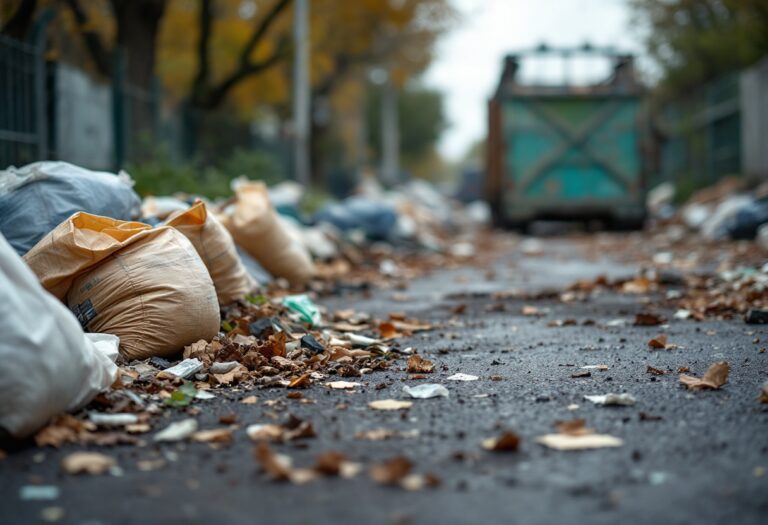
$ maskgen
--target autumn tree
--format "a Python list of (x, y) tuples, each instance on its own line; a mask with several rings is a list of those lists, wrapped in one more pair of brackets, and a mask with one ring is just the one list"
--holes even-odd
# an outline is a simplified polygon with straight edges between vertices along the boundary
[(632, 4), (639, 22), (645, 25), (647, 30), (646, 47), (661, 69), (663, 77), (661, 83), (662, 94), (666, 96), (678, 96), (695, 88), (702, 83), (729, 72), (748, 66), (768, 53), (768, 2), (760, 0), (633, 0)]

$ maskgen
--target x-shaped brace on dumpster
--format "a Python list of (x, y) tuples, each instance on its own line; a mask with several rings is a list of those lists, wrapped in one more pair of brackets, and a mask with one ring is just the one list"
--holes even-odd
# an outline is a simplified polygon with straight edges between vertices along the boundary
[(618, 102), (614, 101), (605, 104), (600, 110), (577, 129), (573, 130), (540, 104), (531, 100), (527, 105), (542, 121), (548, 123), (565, 141), (544, 158), (535, 166), (530, 171), (520, 182), (521, 189), (527, 189), (531, 184), (565, 155), (570, 149), (577, 149), (589, 160), (594, 164), (603, 168), (607, 174), (616, 180), (621, 185), (628, 188), (632, 185), (630, 177), (625, 174), (621, 168), (604, 159), (597, 156), (587, 147), (586, 143), (590, 136), (598, 127), (609, 119), (621, 106)]

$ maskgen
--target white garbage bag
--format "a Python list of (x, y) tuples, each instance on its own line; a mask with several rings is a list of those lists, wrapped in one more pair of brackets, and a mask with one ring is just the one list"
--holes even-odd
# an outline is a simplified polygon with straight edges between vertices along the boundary
[(62, 412), (74, 410), (86, 404), (101, 391), (109, 387), (116, 378), (117, 368), (113, 361), (117, 357), (119, 340), (116, 336), (105, 334), (85, 334), (73, 314), (58, 300), (43, 289), (35, 275), (15, 252), (2, 235), (0, 235), (0, 397), (0, 426), (16, 437), (21, 438), (31, 434), (46, 424), (50, 418)]

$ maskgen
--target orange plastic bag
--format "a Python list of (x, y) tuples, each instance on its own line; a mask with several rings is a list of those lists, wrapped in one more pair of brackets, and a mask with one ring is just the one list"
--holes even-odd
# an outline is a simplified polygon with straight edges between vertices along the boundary
[(285, 278), (293, 284), (303, 284), (316, 272), (310, 255), (304, 246), (295, 242), (278, 218), (277, 213), (272, 206), (266, 186), (263, 182), (246, 181), (238, 184), (235, 190), (237, 200), (232, 214), (223, 216), (222, 221), (233, 237), (236, 243), (259, 262), (272, 276)]
[(238, 255), (232, 237), (225, 227), (209, 212), (203, 202), (197, 202), (187, 210), (173, 213), (166, 221), (166, 225), (174, 227), (189, 239), (197, 251), (207, 268), (213, 281), (220, 304), (227, 304), (245, 296), (256, 288), (257, 284), (247, 272)]
[(189, 240), (173, 228), (165, 226), (155, 228), (139, 223), (121, 221), (80, 212), (59, 225), (28, 252), (24, 258), (46, 289), (64, 301), (88, 331), (110, 333), (120, 337), (120, 351), (127, 359), (142, 359), (153, 356), (168, 356), (201, 339), (211, 340), (219, 331), (220, 315), (214, 286), (207, 269)]

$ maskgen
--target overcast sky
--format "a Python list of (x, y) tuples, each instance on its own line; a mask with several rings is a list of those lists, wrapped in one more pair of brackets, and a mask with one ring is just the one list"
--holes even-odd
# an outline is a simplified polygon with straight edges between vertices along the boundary
[[(503, 56), (516, 49), (532, 47), (544, 41), (553, 46), (576, 46), (588, 41), (594, 45), (612, 46), (624, 51), (637, 52), (641, 49), (638, 32), (631, 27), (631, 14), (627, 0), (450, 0), (462, 16), (458, 26), (439, 43), (437, 59), (426, 74), (426, 84), (444, 90), (446, 97), (446, 109), (451, 126), (441, 139), (440, 150), (448, 159), (460, 159), (471, 144), (485, 135), (486, 101), (498, 81)], [(525, 70), (526, 77), (555, 81), (562, 72), (562, 66), (547, 62), (530, 64), (531, 68)], [(604, 73), (604, 69), (593, 63), (582, 62), (574, 65), (571, 71), (572, 79), (584, 81)]]

